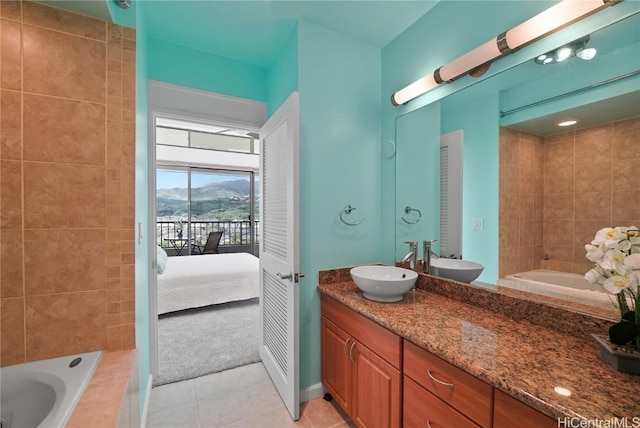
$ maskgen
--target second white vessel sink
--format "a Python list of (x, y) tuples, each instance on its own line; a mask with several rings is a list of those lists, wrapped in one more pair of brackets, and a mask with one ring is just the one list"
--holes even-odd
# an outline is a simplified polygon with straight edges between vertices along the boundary
[(432, 259), (431, 262), (430, 273), (433, 275), (458, 281), (468, 283), (478, 278), (482, 272), (484, 268), (483, 264), (465, 260), (439, 258), (437, 259)]
[(370, 266), (359, 266), (351, 269), (350, 273), (353, 280), (359, 289), (363, 292), (363, 296), (368, 299), (381, 302), (392, 302), (402, 300), (403, 294), (412, 288), (416, 281), (418, 276), (416, 272), (405, 268), (390, 266), (372, 265)]

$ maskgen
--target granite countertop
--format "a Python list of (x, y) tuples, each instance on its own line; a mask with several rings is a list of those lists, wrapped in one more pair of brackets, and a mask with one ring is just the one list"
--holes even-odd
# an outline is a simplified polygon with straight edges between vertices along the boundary
[[(614, 369), (601, 358), (598, 345), (595, 340), (560, 332), (552, 328), (534, 324), (523, 319), (516, 320), (499, 312), (470, 304), (419, 288), (406, 293), (402, 301), (394, 303), (380, 303), (365, 299), (355, 285), (343, 275), (322, 275), (318, 288), (321, 293), (337, 300), (359, 313), (373, 320), (399, 335), (553, 418), (580, 418), (586, 420), (607, 420), (626, 417), (630, 424), (635, 416), (640, 422), (640, 376), (623, 373)], [(562, 311), (552, 313), (558, 324), (562, 324)], [(431, 277), (421, 275), (420, 282), (428, 281)], [(452, 283), (461, 288), (465, 284)], [(566, 311), (567, 319), (573, 315)]]

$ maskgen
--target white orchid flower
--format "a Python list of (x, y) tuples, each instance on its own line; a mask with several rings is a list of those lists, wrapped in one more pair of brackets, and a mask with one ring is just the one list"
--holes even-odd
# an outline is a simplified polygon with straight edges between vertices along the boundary
[(588, 271), (585, 275), (585, 280), (592, 284), (600, 283), (602, 278), (603, 278), (602, 271), (597, 267)]
[(637, 279), (634, 275), (626, 276), (620, 276), (616, 275), (606, 279), (603, 284), (605, 291), (609, 294), (615, 295), (632, 286), (634, 287), (637, 286)]
[(623, 262), (625, 267), (632, 270), (640, 270), (640, 253), (635, 253), (625, 257)]
[(590, 245), (588, 244), (584, 246), (587, 252), (586, 257), (588, 258), (587, 259), (593, 262), (598, 262), (603, 259), (604, 255), (604, 253), (601, 247), (600, 246)]
[(621, 231), (619, 227), (613, 228), (608, 227), (599, 230), (596, 234), (595, 239), (591, 244), (598, 245), (604, 244), (605, 247), (611, 247), (617, 245), (618, 242), (624, 239), (627, 239), (627, 233)]

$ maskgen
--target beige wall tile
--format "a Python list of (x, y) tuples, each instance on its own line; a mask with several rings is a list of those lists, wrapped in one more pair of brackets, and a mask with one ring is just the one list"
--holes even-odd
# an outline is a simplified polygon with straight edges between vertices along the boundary
[(613, 210), (612, 217), (622, 219), (640, 219), (640, 189), (635, 191), (620, 191), (622, 192), (614, 191), (613, 194)]
[(22, 159), (21, 125), (21, 118), (22, 104), (20, 92), (2, 89), (0, 92), (0, 128), (2, 131), (0, 134), (0, 159)]
[(24, 160), (71, 163), (103, 166), (105, 162), (105, 107), (101, 104), (29, 94), (24, 95)]
[(24, 290), (22, 254), (23, 247), (21, 230), (3, 230), (0, 236), (0, 298), (19, 297), (24, 296)]
[(616, 131), (613, 143), (613, 158), (618, 162), (623, 161), (627, 161), (630, 159), (638, 159), (638, 146), (640, 142), (639, 128), (635, 127), (630, 127)]
[(105, 43), (85, 38), (65, 34), (50, 30), (24, 25), (24, 91), (42, 94), (103, 103), (105, 99), (106, 77), (106, 60)]
[[(575, 173), (575, 193), (590, 192), (611, 192), (612, 174), (611, 162), (606, 161), (601, 163), (584, 165), (576, 168)], [(617, 174), (616, 170), (612, 171)]]
[[(640, 163), (640, 136), (637, 143), (637, 153), (635, 159), (631, 158), (625, 162), (615, 163), (616, 167), (613, 171), (613, 189), (616, 191), (640, 190), (640, 173), (638, 172)], [(640, 133), (640, 129), (636, 130)]]
[(106, 349), (106, 296), (103, 290), (70, 293), (28, 297), (26, 305), (27, 360), (32, 361), (96, 350)]
[(547, 245), (562, 245), (571, 243), (573, 238), (573, 227), (574, 229), (573, 219), (568, 220), (545, 220), (544, 227), (544, 241), (545, 249)]
[(575, 188), (574, 169), (573, 167), (545, 167), (544, 180), (544, 194), (573, 193)]
[(20, 161), (8, 160), (0, 160), (0, 181), (2, 184), (2, 191), (0, 194), (0, 227), (3, 229), (18, 229), (22, 228), (22, 167)]
[(569, 235), (568, 245), (557, 245), (545, 244), (543, 250), (545, 255), (549, 257), (552, 260), (556, 261), (569, 262), (573, 262), (573, 252), (574, 246), (570, 242), (572, 237)]
[(573, 138), (563, 140), (546, 142), (544, 146), (544, 160), (545, 168), (562, 168), (574, 165), (574, 145)]
[(0, 17), (17, 21), (21, 21), (21, 4), (20, 0), (2, 0), (0, 3)]
[(1, 359), (0, 364), (3, 366), (18, 364), (26, 362), (24, 335), (25, 329), (24, 304), (24, 298), (4, 298), (0, 300), (1, 307), (0, 340)]
[(612, 210), (611, 207), (611, 192), (589, 192), (587, 193), (577, 193), (575, 196), (575, 219), (594, 220), (606, 220), (611, 219)]
[(518, 271), (523, 272), (528, 271), (533, 269), (533, 246), (529, 245), (524, 246), (520, 246), (518, 254)]
[(105, 171), (104, 167), (94, 166), (30, 162), (24, 162), (24, 192), (25, 228), (87, 228), (106, 227), (106, 204)]
[(544, 204), (543, 217), (545, 219), (574, 219), (574, 195), (570, 193), (566, 194), (550, 194), (544, 195), (544, 199), (543, 204)]
[[(2, 196), (1, 249), (2, 342), (1, 365), (107, 348), (107, 328), (116, 328), (126, 333), (110, 343), (110, 349), (131, 345), (135, 338), (130, 329), (135, 322), (133, 244), (135, 122), (128, 111), (126, 128), (122, 126), (123, 106), (129, 109), (135, 105), (135, 43), (125, 43), (120, 36), (125, 34), (135, 39), (135, 32), (115, 25), (53, 9), (41, 3), (27, 2), (25, 13), (26, 25), (21, 22), (21, 3), (2, 0), (0, 4), (1, 29), (0, 52), (3, 73), (0, 77), (0, 148)], [(126, 102), (120, 96), (110, 97), (115, 121), (107, 125), (113, 131), (108, 147), (105, 126), (107, 112), (107, 66), (114, 73), (110, 92), (128, 91)], [(112, 191), (108, 198), (118, 211), (110, 211), (112, 229), (107, 230), (107, 180)], [(107, 239), (114, 244), (113, 265), (107, 269)], [(110, 60), (107, 64), (106, 27), (110, 27)], [(23, 205), (19, 192), (24, 182), (24, 211), (14, 209)], [(20, 28), (24, 31), (23, 51), (20, 42)], [(24, 112), (24, 145), (21, 118)], [(26, 298), (28, 311), (24, 312)]]
[(518, 220), (512, 220), (510, 221), (501, 221), (500, 226), (500, 241), (499, 245), (501, 249), (513, 249), (517, 248), (520, 244), (520, 229)]
[(21, 70), (21, 27), (18, 22), (2, 19), (0, 27), (0, 61), (3, 65), (0, 68), (0, 88), (5, 89), (21, 90), (21, 81), (22, 77)]
[(46, 28), (88, 38), (104, 41), (106, 38), (106, 22), (101, 20), (55, 8), (29, 1), (24, 2), (23, 12), (25, 24)]
[(25, 270), (26, 292), (27, 296), (76, 291), (106, 289), (107, 280), (105, 231), (98, 229), (75, 229), (71, 230), (55, 229), (25, 230)]
[(576, 131), (575, 138), (575, 150), (576, 154), (575, 165), (594, 164), (611, 159), (612, 151), (612, 127), (611, 123), (582, 130)]

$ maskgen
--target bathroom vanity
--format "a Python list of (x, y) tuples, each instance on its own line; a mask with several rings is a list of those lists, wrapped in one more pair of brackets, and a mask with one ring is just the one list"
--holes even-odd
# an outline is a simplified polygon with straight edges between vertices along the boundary
[[(607, 327), (607, 320), (589, 320), (576, 313), (521, 300), (421, 274), (415, 290), (408, 291), (401, 302), (381, 303), (365, 299), (349, 277), (347, 269), (321, 272), (318, 288), (321, 294), (322, 384), (338, 404), (358, 426), (375, 427), (451, 426), (462, 427), (557, 427), (559, 419), (569, 426), (570, 421), (632, 418), (640, 416), (640, 404), (635, 398), (640, 387), (640, 377), (618, 372), (600, 358), (597, 345), (585, 331)], [(498, 310), (489, 309), (492, 305), (505, 306), (509, 301), (523, 310), (510, 317)], [(446, 295), (447, 286), (468, 300), (482, 303), (476, 306)], [(586, 326), (569, 335), (572, 321)], [(545, 309), (549, 318), (549, 325), (544, 325)], [(549, 327), (555, 323), (564, 332)], [(527, 317), (527, 311), (539, 312)]]

